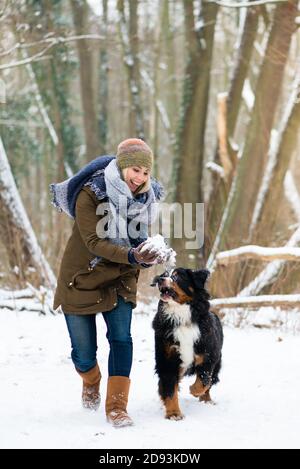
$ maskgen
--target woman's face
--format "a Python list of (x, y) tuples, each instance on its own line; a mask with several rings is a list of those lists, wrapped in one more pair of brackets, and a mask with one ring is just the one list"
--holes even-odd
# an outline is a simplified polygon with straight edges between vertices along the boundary
[(124, 179), (131, 191), (134, 192), (145, 182), (146, 182), (150, 174), (150, 170), (149, 169), (145, 167), (134, 166), (132, 167), (128, 167), (126, 172), (125, 173)]

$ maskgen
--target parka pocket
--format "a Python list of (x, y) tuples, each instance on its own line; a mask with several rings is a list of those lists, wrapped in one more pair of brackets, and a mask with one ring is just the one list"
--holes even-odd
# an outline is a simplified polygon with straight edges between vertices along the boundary
[(127, 277), (122, 277), (121, 281), (120, 282), (122, 286), (127, 292), (132, 294), (136, 294), (137, 288), (137, 281), (135, 276), (129, 276)]
[(69, 305), (84, 306), (88, 306), (96, 304), (100, 304), (103, 300), (104, 296), (104, 291), (100, 289), (96, 290), (80, 290), (69, 284), (67, 295), (67, 304)]
[(92, 272), (87, 269), (81, 269), (74, 274), (68, 284), (67, 295), (67, 303), (70, 305), (90, 306), (90, 305), (102, 302), (104, 293), (103, 289), (99, 288), (96, 284), (93, 289), (93, 282), (88, 281), (90, 272)]
[(71, 282), (70, 282), (75, 289), (82, 291), (91, 291), (102, 288), (109, 285), (120, 277), (120, 269), (118, 264), (107, 264), (102, 261), (93, 268), (91, 267), (77, 271), (72, 277)]

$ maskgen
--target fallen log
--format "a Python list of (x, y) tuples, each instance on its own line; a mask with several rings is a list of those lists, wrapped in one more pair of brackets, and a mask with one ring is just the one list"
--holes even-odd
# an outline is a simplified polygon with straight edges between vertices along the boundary
[(284, 308), (288, 309), (300, 307), (300, 295), (297, 294), (293, 295), (267, 295), (243, 297), (235, 297), (219, 299), (214, 299), (210, 301), (211, 309), (216, 311), (227, 308), (236, 308), (251, 309), (255, 309), (268, 306)]
[(300, 261), (300, 248), (296, 247), (281, 247), (277, 248), (256, 246), (254, 245), (250, 245), (244, 246), (231, 250), (221, 252), (217, 254), (216, 259), (217, 265), (226, 266), (232, 263), (243, 261), (249, 259), (256, 259), (262, 261), (272, 261), (276, 260), (295, 261)]

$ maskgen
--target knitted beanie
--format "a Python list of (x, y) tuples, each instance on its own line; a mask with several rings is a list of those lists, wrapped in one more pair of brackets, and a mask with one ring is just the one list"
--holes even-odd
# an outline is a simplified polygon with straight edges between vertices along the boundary
[(121, 170), (129, 167), (136, 166), (141, 166), (145, 167), (150, 170), (152, 169), (153, 161), (153, 154), (151, 149), (143, 140), (136, 138), (130, 138), (123, 141), (118, 145), (116, 157), (118, 166)]

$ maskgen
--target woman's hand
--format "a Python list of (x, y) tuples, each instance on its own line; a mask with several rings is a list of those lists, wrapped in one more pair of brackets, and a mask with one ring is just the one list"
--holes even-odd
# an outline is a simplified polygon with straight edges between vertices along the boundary
[(158, 263), (154, 261), (159, 261), (160, 257), (159, 253), (157, 252), (151, 252), (148, 250), (144, 250), (142, 253), (141, 251), (145, 243), (146, 242), (142, 242), (137, 248), (132, 248), (132, 252), (137, 263), (145, 263), (147, 264)]

